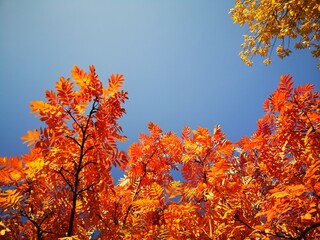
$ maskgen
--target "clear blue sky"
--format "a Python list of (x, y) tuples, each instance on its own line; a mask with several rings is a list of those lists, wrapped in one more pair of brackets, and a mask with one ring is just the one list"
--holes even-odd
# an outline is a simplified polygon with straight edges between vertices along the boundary
[(254, 58), (254, 67), (246, 67), (238, 55), (246, 29), (233, 24), (229, 13), (234, 1), (196, 0), (126, 0), (102, 1), (57, 0), (53, 1), (33, 0), (28, 1), (10, 0), (0, 0), (0, 6), (0, 145), (0, 156), (20, 155), (29, 151), (19, 138), (28, 130), (40, 127), (40, 121), (30, 114), (29, 101), (43, 99), (45, 89), (52, 89), (61, 75), (68, 77), (74, 64), (87, 70), (89, 65), (94, 64), (101, 79), (106, 83), (109, 76), (113, 73), (123, 73), (126, 79), (125, 90), (129, 92), (129, 100), (126, 105), (127, 114), (121, 121), (125, 135), (130, 139), (122, 148), (137, 140), (138, 132), (147, 132), (147, 122), (152, 121), (157, 123), (165, 130), (180, 133), (183, 126), (187, 125), (193, 128), (199, 126), (206, 127), (211, 130), (219, 123), (229, 139), (236, 141), (243, 135), (251, 135), (256, 127), (256, 121), (263, 115), (262, 104), (278, 85), (280, 75), (289, 73), (294, 76), (296, 85), (311, 82), (319, 88), (320, 71), (316, 67), (317, 62), (308, 51), (294, 52), (291, 57), (281, 61), (273, 56), (273, 65), (265, 66), (259, 57)]

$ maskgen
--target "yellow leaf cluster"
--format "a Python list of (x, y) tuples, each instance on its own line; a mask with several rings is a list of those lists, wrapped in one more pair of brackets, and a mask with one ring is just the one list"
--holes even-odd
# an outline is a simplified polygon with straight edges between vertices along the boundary
[[(250, 35), (244, 35), (244, 42), (242, 45), (243, 51), (240, 52), (240, 57), (247, 65), (252, 66), (251, 56), (258, 55), (265, 57), (270, 54), (264, 61), (265, 64), (271, 64), (270, 56), (275, 46), (278, 57), (284, 58), (290, 55), (292, 47), (290, 42), (294, 43), (294, 48), (299, 49), (309, 49), (314, 57), (320, 59), (320, 24), (319, 20), (320, 12), (319, 2), (316, 0), (303, 1), (299, 0), (276, 0), (268, 1), (246, 0), (236, 0), (234, 6), (230, 11), (233, 21), (242, 25), (247, 24), (249, 29)], [(293, 41), (289, 40), (294, 39)]]
[(14, 189), (14, 190), (9, 189), (5, 191), (0, 193), (0, 205), (2, 209), (5, 209), (10, 207), (15, 208), (15, 207), (19, 202), (22, 198), (22, 197), (21, 193), (17, 190)]
[(39, 134), (37, 130), (37, 129), (32, 130), (34, 131), (28, 130), (27, 135), (21, 137), (22, 140), (24, 140), (24, 143), (27, 143), (27, 146), (33, 145), (35, 143), (39, 140)]

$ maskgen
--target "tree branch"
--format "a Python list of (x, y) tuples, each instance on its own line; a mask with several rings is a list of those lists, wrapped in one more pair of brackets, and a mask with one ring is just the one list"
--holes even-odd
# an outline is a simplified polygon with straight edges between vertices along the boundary
[(41, 220), (39, 225), (41, 226), (46, 219), (53, 214), (53, 211), (50, 212)]
[(71, 183), (67, 180), (62, 171), (62, 167), (59, 171), (55, 171), (57, 170), (54, 171), (61, 175), (64, 180), (70, 188), (73, 193), (75, 192), (73, 187)]
[[(80, 127), (82, 134), (82, 140), (80, 146), (80, 151), (79, 160), (78, 164), (75, 164), (76, 167), (75, 172), (74, 188), (73, 189), (72, 206), (70, 215), (68, 231), (67, 236), (71, 237), (73, 233), (73, 226), (76, 213), (77, 199), (80, 193), (84, 191), (84, 189), (83, 189), (78, 192), (78, 187), (80, 183), (80, 173), (83, 168), (82, 167), (82, 162), (86, 153), (92, 148), (90, 146), (86, 151), (85, 149), (86, 141), (90, 135), (87, 132), (89, 125), (90, 122), (92, 118), (93, 114), (97, 112), (97, 106), (99, 103), (98, 99), (96, 98), (93, 103), (85, 125)], [(80, 125), (76, 122), (78, 126)], [(71, 116), (74, 120), (73, 116)]]
[(306, 239), (306, 234), (307, 236), (308, 232), (316, 228), (320, 227), (320, 222), (317, 222), (311, 225), (304, 229), (306, 230), (302, 231), (300, 235), (295, 239), (300, 240)]
[(63, 167), (60, 169), (68, 173), (69, 173), (69, 174), (74, 176), (75, 174), (71, 172)]
[(95, 146), (91, 146), (85, 150), (83, 154), (84, 157), (90, 150), (94, 149)]
[(90, 164), (97, 164), (97, 162), (87, 161), (89, 162), (87, 162), (84, 164), (83, 165), (81, 168), (81, 170), (85, 167)]
[[(154, 151), (148, 159), (147, 163), (142, 162), (144, 171), (143, 175), (140, 177), (138, 185), (135, 190), (135, 192), (132, 198), (132, 201), (134, 201), (139, 191), (139, 189), (143, 180), (147, 173), (147, 165), (149, 161), (154, 155), (156, 151)], [(127, 218), (132, 207), (132, 204), (130, 204), (126, 212), (123, 222), (123, 229), (126, 223)]]
[(72, 139), (80, 148), (81, 146), (81, 145), (75, 138), (70, 136), (65, 136), (70, 139)]
[(74, 117), (70, 110), (68, 110), (64, 109), (73, 120), (80, 129), (83, 130), (83, 126), (78, 123), (78, 122)]
[(89, 186), (82, 189), (78, 191), (77, 195), (79, 195), (83, 192), (89, 190), (90, 190), (90, 188), (94, 186), (94, 183), (90, 185)]

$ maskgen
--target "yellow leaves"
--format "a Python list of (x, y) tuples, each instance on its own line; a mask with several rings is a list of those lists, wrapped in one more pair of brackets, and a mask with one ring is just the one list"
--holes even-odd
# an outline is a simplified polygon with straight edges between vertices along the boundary
[(183, 200), (187, 202), (188, 202), (192, 199), (193, 199), (198, 195), (203, 193), (199, 192), (197, 188), (186, 186), (184, 186), (183, 191), (183, 193), (181, 197), (182, 202)]
[(201, 155), (204, 151), (204, 147), (199, 143), (197, 143), (193, 146), (195, 146), (194, 151), (195, 155)]
[(45, 115), (48, 113), (52, 112), (55, 108), (54, 108), (49, 104), (45, 103), (42, 101), (31, 101), (30, 103), (31, 113), (36, 113), (36, 117), (40, 116)]
[(267, 58), (263, 61), (266, 65), (270, 65), (272, 62), (270, 58)]
[(149, 193), (150, 198), (155, 199), (157, 199), (162, 200), (164, 197), (163, 193), (164, 191), (163, 187), (157, 183), (153, 182), (150, 188)]
[(188, 163), (188, 162), (193, 160), (194, 158), (192, 155), (188, 154), (183, 154), (181, 160), (182, 163), (184, 164)]
[(184, 142), (184, 147), (187, 153), (183, 155), (182, 160), (182, 162), (186, 163), (191, 160), (195, 158), (196, 155), (200, 155), (202, 154), (204, 149), (203, 145), (201, 145), (201, 143), (193, 141), (188, 141), (188, 140)]
[(290, 196), (290, 194), (286, 192), (282, 191), (280, 192), (276, 192), (272, 194), (273, 197), (278, 198), (282, 198), (288, 196)]
[(241, 51), (239, 54), (241, 60), (248, 66), (252, 66), (253, 64), (252, 60), (250, 60), (248, 56), (250, 55), (250, 52), (248, 51)]
[(40, 120), (45, 122), (50, 126), (55, 126), (60, 123), (61, 123), (62, 118), (65, 114), (63, 108), (59, 105), (54, 105), (40, 101), (31, 101), (30, 105), (31, 111), (31, 113), (35, 113), (36, 118), (37, 117), (41, 116)]
[(47, 164), (44, 160), (43, 158), (37, 158), (32, 161), (27, 163), (26, 164), (26, 168), (27, 166), (26, 172), (28, 176), (28, 177), (33, 178), (38, 172), (42, 170), (43, 167)]
[(27, 135), (21, 137), (22, 140), (24, 140), (24, 143), (27, 143), (27, 146), (33, 145), (35, 143), (39, 140), (39, 134), (37, 129), (32, 130), (34, 131), (28, 130)]
[(136, 209), (135, 213), (137, 214), (151, 212), (155, 210), (156, 210), (157, 207), (159, 207), (159, 200), (149, 199), (137, 199), (139, 200), (135, 200), (132, 204)]
[(16, 206), (23, 197), (19, 191), (15, 189), (13, 190), (9, 189), (0, 193), (0, 207), (4, 210), (10, 208), (16, 208)]
[(141, 152), (145, 154), (148, 153), (151, 148), (151, 146), (149, 145), (144, 145), (141, 150), (143, 151)]
[[(249, 0), (247, 1), (236, 1), (233, 8), (230, 11), (233, 22), (237, 23), (241, 26), (247, 24), (250, 32), (250, 36), (245, 36), (242, 46), (243, 50), (240, 54), (240, 58), (249, 66), (253, 65), (250, 57), (258, 54), (265, 58), (270, 49), (272, 53), (273, 46), (277, 46), (277, 55), (281, 58), (287, 57), (291, 52), (290, 47), (290, 39), (300, 38), (299, 42), (295, 45), (296, 49), (309, 48), (312, 53), (319, 50), (318, 45), (318, 41), (320, 34), (318, 18), (319, 14), (319, 5), (316, 0), (305, 1), (293, 0), (284, 2), (280, 0), (265, 1)], [(270, 64), (271, 60), (268, 58), (264, 60), (265, 64)], [(281, 44), (277, 45), (277, 40), (281, 40)], [(284, 46), (289, 46), (285, 50)]]
[(215, 196), (213, 192), (209, 191), (206, 191), (204, 195), (205, 196), (207, 200), (211, 201), (215, 200)]
[(82, 211), (83, 207), (82, 201), (78, 199), (77, 201), (76, 199), (76, 212), (78, 213)]
[(58, 240), (80, 240), (80, 239), (76, 234), (75, 236), (67, 237), (58, 238)]
[(86, 110), (88, 106), (88, 103), (84, 102), (79, 102), (74, 108), (76, 112), (77, 113), (81, 115), (84, 115)]
[(280, 57), (282, 59), (288, 56), (290, 56), (288, 55), (292, 52), (291, 51), (290, 49), (283, 49), (285, 48), (281, 45), (279, 45), (276, 50), (276, 52), (279, 58)]
[(1, 220), (0, 222), (0, 227), (4, 229), (1, 229), (0, 231), (0, 235), (3, 236), (8, 232), (12, 231), (8, 228), (6, 226)]
[(22, 175), (20, 171), (14, 170), (12, 171), (11, 171), (9, 176), (11, 177), (9, 177), (12, 181), (16, 181), (20, 180)]
[(311, 220), (312, 219), (312, 215), (309, 213), (304, 214), (306, 215), (301, 216), (301, 220)]
[(130, 184), (131, 183), (130, 178), (125, 175), (124, 176), (124, 177), (120, 179), (119, 178), (118, 185), (119, 186), (124, 187), (128, 187)]
[(72, 76), (72, 78), (75, 82), (77, 86), (82, 87), (89, 85), (90, 81), (90, 78), (88, 74), (83, 71), (83, 70), (76, 66), (75, 65), (73, 70), (71, 70)]
[[(79, 96), (89, 101), (92, 96), (97, 97), (101, 95), (103, 89), (102, 88), (102, 84), (95, 72), (95, 68), (92, 64), (92, 66), (90, 66), (90, 71), (87, 73), (85, 72), (81, 69), (76, 66), (75, 65), (73, 70), (71, 70), (72, 76), (73, 81), (76, 83), (76, 86), (80, 87), (80, 90), (74, 93)], [(76, 101), (76, 105), (77, 103), (79, 101)]]

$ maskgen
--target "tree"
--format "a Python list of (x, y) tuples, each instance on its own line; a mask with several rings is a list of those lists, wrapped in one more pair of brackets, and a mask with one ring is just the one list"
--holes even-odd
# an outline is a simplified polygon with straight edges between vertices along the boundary
[[(240, 52), (240, 57), (247, 65), (252, 66), (251, 56), (258, 55), (265, 57), (264, 63), (269, 64), (271, 63), (270, 57), (275, 47), (278, 57), (283, 58), (288, 57), (292, 50), (291, 42), (294, 42), (294, 49), (310, 49), (313, 57), (320, 59), (320, 47), (319, 43), (320, 37), (320, 8), (317, 0), (276, 0), (268, 1), (246, 0), (236, 0), (234, 7), (230, 10), (233, 21), (241, 25), (248, 24), (249, 35), (244, 35), (244, 42), (242, 45), (243, 51)], [(320, 68), (320, 63), (317, 67)]]
[[(291, 76), (281, 76), (279, 87), (264, 104), (266, 115), (258, 121), (258, 128), (251, 138), (243, 138), (240, 142), (238, 148), (239, 156), (237, 157), (238, 169), (242, 176), (244, 195), (250, 202), (252, 212), (255, 212), (255, 224), (248, 223), (252, 220), (245, 215), (238, 215), (239, 221), (243, 222), (252, 232), (253, 236), (257, 237), (266, 236), (287, 239), (315, 239), (319, 237), (319, 192), (317, 188), (317, 183), (319, 176), (318, 168), (320, 131), (319, 99), (318, 92), (313, 91), (314, 87), (309, 84), (292, 89), (293, 82)], [(255, 192), (255, 198), (249, 197)]]
[[(320, 97), (311, 84), (294, 88), (292, 78), (288, 75), (281, 77), (278, 89), (265, 101), (264, 108), (266, 114), (259, 120), (257, 129), (251, 137), (244, 137), (236, 144), (226, 138), (219, 125), (215, 127), (212, 133), (206, 128), (198, 127), (195, 131), (185, 126), (180, 137), (172, 132), (164, 132), (157, 124), (150, 122), (148, 126), (149, 134), (140, 134), (138, 142), (132, 144), (126, 153), (117, 150), (116, 141), (125, 139), (120, 133), (122, 128), (116, 123), (125, 111), (120, 105), (127, 99), (127, 93), (121, 90), (123, 75), (112, 75), (107, 88), (103, 88), (92, 65), (88, 74), (76, 67), (72, 72), (73, 80), (61, 78), (56, 85), (57, 92), (46, 91), (47, 102), (39, 101), (31, 102), (31, 109), (48, 127), (32, 131), (22, 138), (31, 146), (30, 152), (22, 157), (0, 158), (0, 178), (1, 190), (0, 201), (1, 211), (0, 233), (4, 239), (90, 239), (218, 239), (315, 239), (320, 237), (320, 166), (319, 162), (320, 148)], [(110, 174), (112, 164), (124, 169), (124, 176), (116, 184)], [(173, 171), (180, 173), (180, 177), (174, 178)]]
[[(236, 144), (226, 139), (219, 126), (216, 126), (212, 134), (207, 129), (199, 127), (196, 131), (185, 127), (180, 138), (171, 132), (163, 133), (159, 126), (152, 123), (149, 126), (151, 136), (141, 135), (139, 143), (133, 144), (129, 150), (129, 163), (125, 176), (118, 185), (126, 191), (121, 201), (125, 207), (125, 226), (124, 237), (130, 239), (142, 238), (159, 239), (303, 239), (315, 239), (320, 237), (319, 179), (320, 127), (319, 95), (310, 84), (293, 89), (292, 76), (281, 76), (279, 87), (265, 102), (266, 115), (258, 121), (258, 128), (251, 138), (244, 137)], [(170, 169), (178, 169), (183, 177), (181, 181), (171, 181)]]
[(32, 147), (30, 153), (19, 158), (1, 158), (1, 185), (7, 188), (2, 189), (1, 198), (2, 220), (11, 232), (6, 231), (9, 239), (30, 239), (36, 236), (37, 239), (78, 236), (82, 239), (88, 238), (88, 233), (94, 230), (99, 214), (104, 211), (96, 196), (113, 188), (113, 180), (110, 174), (111, 164), (122, 164), (125, 160), (125, 154), (117, 150), (115, 141), (122, 141), (126, 138), (120, 135), (121, 128), (116, 121), (126, 112), (120, 105), (127, 99), (127, 93), (120, 90), (124, 80), (122, 75), (111, 75), (107, 88), (103, 88), (102, 83), (96, 74), (93, 65), (87, 73), (75, 66), (72, 72), (72, 80), (61, 77), (56, 84), (56, 91), (46, 91), (46, 101), (31, 101), (31, 111), (45, 123), (46, 127), (39, 130), (29, 131), (27, 135), (21, 138)]

